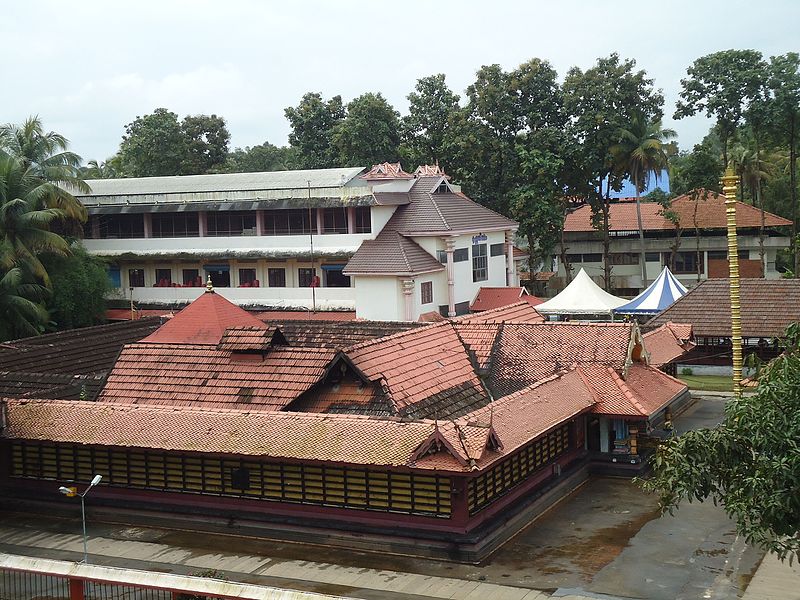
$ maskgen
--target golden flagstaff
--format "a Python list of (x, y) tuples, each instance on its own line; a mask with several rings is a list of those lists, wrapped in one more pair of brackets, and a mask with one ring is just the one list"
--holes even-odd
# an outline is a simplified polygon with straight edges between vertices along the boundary
[(734, 172), (733, 167), (729, 165), (721, 181), (725, 198), (727, 225), (731, 318), (733, 365), (733, 390), (736, 397), (741, 396), (742, 364), (742, 341), (739, 268), (738, 245), (736, 223), (736, 202), (739, 178)]

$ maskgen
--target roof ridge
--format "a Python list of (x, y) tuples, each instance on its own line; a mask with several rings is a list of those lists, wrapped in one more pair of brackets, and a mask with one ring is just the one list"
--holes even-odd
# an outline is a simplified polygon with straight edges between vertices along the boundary
[(645, 409), (631, 389), (620, 375), (611, 367), (606, 367), (611, 374), (612, 379), (622, 393), (625, 398), (628, 399), (632, 406), (644, 416), (649, 416), (649, 412)]

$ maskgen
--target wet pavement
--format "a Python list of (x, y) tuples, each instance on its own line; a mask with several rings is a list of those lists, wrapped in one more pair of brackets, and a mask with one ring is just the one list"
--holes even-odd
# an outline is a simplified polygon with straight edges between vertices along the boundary
[[(643, 493), (634, 481), (615, 478), (594, 478), (509, 541), (482, 565), (466, 565), (432, 560), (309, 546), (241, 536), (190, 532), (172, 529), (89, 522), (90, 552), (107, 564), (125, 563), (126, 552), (131, 567), (180, 572), (196, 567), (220, 567), (223, 558), (232, 580), (279, 585), (289, 582), (317, 591), (346, 593), (365, 598), (398, 597), (390, 582), (403, 574), (409, 582), (401, 597), (425, 597), (425, 590), (413, 588), (445, 577), (450, 584), (513, 586), (499, 589), (536, 590), (563, 596), (570, 592), (630, 598), (676, 599), (703, 598), (739, 598), (763, 554), (745, 546), (721, 508), (709, 503), (684, 505), (672, 516), (659, 516), (656, 497)], [(67, 558), (80, 526), (79, 519), (7, 514), (0, 515), (0, 551)], [(677, 431), (713, 425), (721, 418), (725, 398), (704, 398), (675, 420)], [(352, 579), (387, 582), (378, 595), (352, 592)], [(517, 597), (507, 590), (497, 597)]]

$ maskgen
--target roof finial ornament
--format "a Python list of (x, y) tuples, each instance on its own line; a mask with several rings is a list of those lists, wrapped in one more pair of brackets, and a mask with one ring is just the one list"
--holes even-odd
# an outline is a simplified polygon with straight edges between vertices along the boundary
[(206, 293), (214, 293), (213, 283), (212, 282), (211, 275), (209, 274), (207, 279), (206, 288)]

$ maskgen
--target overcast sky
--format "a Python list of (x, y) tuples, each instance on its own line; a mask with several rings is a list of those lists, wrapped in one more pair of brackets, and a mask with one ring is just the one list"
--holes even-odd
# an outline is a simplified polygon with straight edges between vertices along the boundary
[[(800, 50), (800, 0), (635, 2), (626, 0), (470, 1), (356, 1), (138, 0), (134, 2), (4, 1), (0, 23), (0, 45), (6, 58), (0, 68), (5, 89), (0, 94), (0, 122), (17, 122), (38, 113), (47, 128), (65, 134), (85, 160), (106, 158), (116, 151), (126, 123), (161, 106), (181, 115), (204, 113), (224, 116), (232, 135), (231, 147), (263, 143), (286, 144), (289, 129), (283, 111), (308, 91), (320, 91), (326, 97), (340, 93), (345, 101), (370, 90), (381, 92), (403, 114), (407, 109), (406, 97), (419, 77), (445, 72), (450, 87), (462, 95), (480, 65), (498, 63), (508, 70), (533, 56), (549, 60), (561, 76), (573, 65), (588, 69), (598, 57), (616, 51), (626, 58), (635, 58), (665, 92), (667, 117), (671, 116), (685, 69), (699, 56), (728, 48), (755, 48), (766, 56)], [(664, 123), (678, 131), (681, 148), (689, 148), (706, 134), (709, 121), (699, 117)]]

